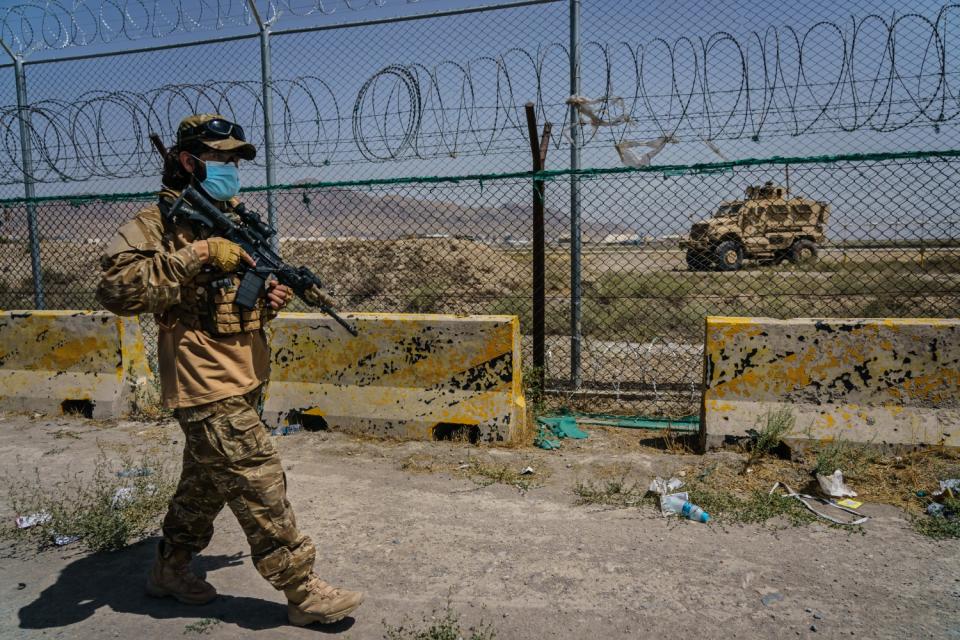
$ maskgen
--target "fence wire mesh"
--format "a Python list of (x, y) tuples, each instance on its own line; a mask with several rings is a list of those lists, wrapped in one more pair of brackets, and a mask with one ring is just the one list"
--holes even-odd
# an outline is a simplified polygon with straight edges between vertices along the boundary
[[(790, 200), (745, 199), (744, 185), (785, 184), (785, 165), (773, 163), (713, 168), (708, 171), (638, 171), (580, 176), (580, 186), (587, 225), (583, 226), (583, 384), (586, 389), (650, 397), (663, 411), (692, 411), (698, 399), (701, 375), (703, 320), (706, 315), (751, 315), (777, 317), (844, 316), (952, 316), (960, 299), (960, 205), (956, 190), (960, 158), (919, 157), (910, 159), (823, 161), (789, 165)], [(527, 335), (532, 322), (531, 179), (489, 176), (481, 180), (381, 182), (359, 186), (306, 185), (275, 190), (282, 253), (289, 261), (316, 269), (348, 310), (432, 313), (506, 313), (518, 315)], [(91, 308), (98, 275), (98, 259), (112, 230), (134, 215), (149, 199), (92, 199), (37, 203), (43, 275), (50, 308)], [(569, 348), (570, 266), (568, 225), (569, 177), (552, 174), (546, 188), (546, 377), (553, 386), (570, 388)], [(31, 308), (32, 283), (24, 204), (8, 204), (4, 208), (0, 308)], [(749, 258), (763, 238), (803, 233), (793, 219), (777, 218), (779, 205), (798, 209), (813, 201), (830, 205), (824, 239), (814, 245), (815, 256), (794, 256), (788, 249), (759, 259)], [(711, 220), (729, 236), (738, 230), (743, 242), (736, 270), (720, 271), (722, 247), (702, 251), (704, 262), (691, 265), (680, 242), (700, 219)], [(253, 210), (264, 209), (265, 191), (246, 193), (245, 201)], [(530, 335), (524, 338), (525, 361), (530, 362)]]
[[(955, 316), (960, 285), (960, 208), (957, 201), (960, 98), (954, 30), (960, 7), (936, 2), (915, 2), (908, 13), (895, 0), (799, 1), (774, 8), (757, 0), (656, 2), (602, 0), (512, 2), (480, 9), (478, 2), (355, 0), (256, 3), (263, 19), (275, 18), (267, 46), (276, 178), (271, 187), (284, 257), (320, 272), (348, 310), (518, 314), (529, 363), (532, 292), (531, 177), (515, 174), (531, 167), (523, 104), (533, 101), (539, 122), (552, 121), (546, 193), (546, 378), (553, 387), (577, 390), (571, 366), (571, 200), (569, 104), (572, 6), (580, 5), (580, 166), (593, 168), (578, 175), (581, 235), (582, 387), (594, 393), (650, 398), (652, 410), (672, 414), (692, 411), (699, 399), (704, 315), (831, 316)], [(33, 210), (39, 231), (40, 274), (47, 308), (93, 308), (99, 256), (113, 231), (153, 197), (122, 195), (156, 189), (159, 164), (146, 133), (158, 131), (169, 144), (181, 116), (212, 110), (242, 124), (261, 153), (242, 173), (246, 186), (266, 185), (261, 38), (249, 4), (210, 0), (217, 13), (196, 14), (190, 3), (139, 3), (157, 9), (141, 20), (110, 2), (81, 0), (72, 9), (28, 1), (0, 10), (0, 36), (23, 61), (27, 109), (18, 109), (12, 65), (0, 87), (0, 207), (0, 308), (34, 307), (28, 219)], [(768, 183), (784, 197), (747, 197), (746, 189)], [(267, 190), (246, 193), (249, 207), (266, 212)], [(123, 47), (146, 41), (166, 48), (124, 52)], [(229, 41), (195, 43), (188, 36), (203, 32)], [(35, 183), (37, 201), (22, 200), (26, 180)], [(20, 115), (29, 119), (27, 141), (20, 140)], [(443, 181), (429, 177), (478, 175), (484, 178)], [(22, 162), (25, 141), (33, 155), (30, 167)], [(612, 170), (625, 163), (645, 166), (635, 171)]]

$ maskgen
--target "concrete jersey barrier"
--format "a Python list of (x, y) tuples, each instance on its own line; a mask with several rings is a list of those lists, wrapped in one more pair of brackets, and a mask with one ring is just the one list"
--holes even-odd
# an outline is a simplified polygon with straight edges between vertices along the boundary
[(9, 411), (36, 411), (48, 414), (76, 412), (98, 419), (122, 417), (132, 408), (136, 389), (153, 377), (146, 363), (140, 326), (136, 319), (120, 318), (108, 312), (76, 311), (1, 311), (0, 316), (0, 408)]
[(264, 405), (264, 420), (272, 426), (295, 422), (401, 439), (427, 439), (462, 437), (475, 441), (511, 441), (525, 419), (521, 377), (519, 321), (513, 316), (470, 316), (406, 314), (350, 314), (360, 334), (354, 338), (323, 314), (284, 313), (271, 323), (272, 371)]
[(708, 317), (706, 321), (705, 362), (701, 434), (704, 446), (715, 446), (728, 437), (746, 436), (746, 430), (764, 425), (767, 414), (785, 407), (793, 412), (797, 422), (790, 437), (820, 439), (844, 438), (851, 441), (878, 444), (960, 446), (960, 319), (793, 319)]

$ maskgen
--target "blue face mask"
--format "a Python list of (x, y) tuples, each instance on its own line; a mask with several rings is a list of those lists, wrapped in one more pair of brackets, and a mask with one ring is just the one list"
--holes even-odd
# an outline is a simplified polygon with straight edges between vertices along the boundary
[(240, 180), (238, 166), (231, 162), (223, 162), (205, 161), (206, 169), (206, 178), (200, 184), (204, 191), (212, 198), (219, 201), (226, 201), (237, 195), (240, 189)]

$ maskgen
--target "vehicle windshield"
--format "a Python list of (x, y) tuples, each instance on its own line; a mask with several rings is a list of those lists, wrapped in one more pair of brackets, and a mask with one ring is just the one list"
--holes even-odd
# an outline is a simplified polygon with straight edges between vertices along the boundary
[(719, 207), (717, 211), (714, 215), (715, 218), (730, 217), (738, 214), (742, 206), (741, 204), (733, 204), (729, 205), (724, 205)]

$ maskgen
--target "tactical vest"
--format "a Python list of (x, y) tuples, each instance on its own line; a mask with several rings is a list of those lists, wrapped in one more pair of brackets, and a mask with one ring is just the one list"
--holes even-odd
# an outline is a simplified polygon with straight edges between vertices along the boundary
[[(159, 322), (168, 326), (178, 321), (192, 329), (199, 329), (215, 337), (223, 337), (260, 330), (276, 313), (261, 295), (253, 309), (243, 310), (235, 303), (240, 277), (233, 273), (225, 273), (210, 265), (205, 265), (199, 274), (181, 286), (180, 302), (170, 308), (158, 318)], [(175, 225), (166, 218), (165, 209), (171, 203), (163, 197), (169, 192), (162, 192), (160, 207), (163, 223), (163, 244), (167, 251), (174, 252), (199, 239), (206, 239), (210, 236), (204, 229), (196, 230), (186, 225)], [(224, 211), (239, 224), (239, 218), (229, 209)]]

